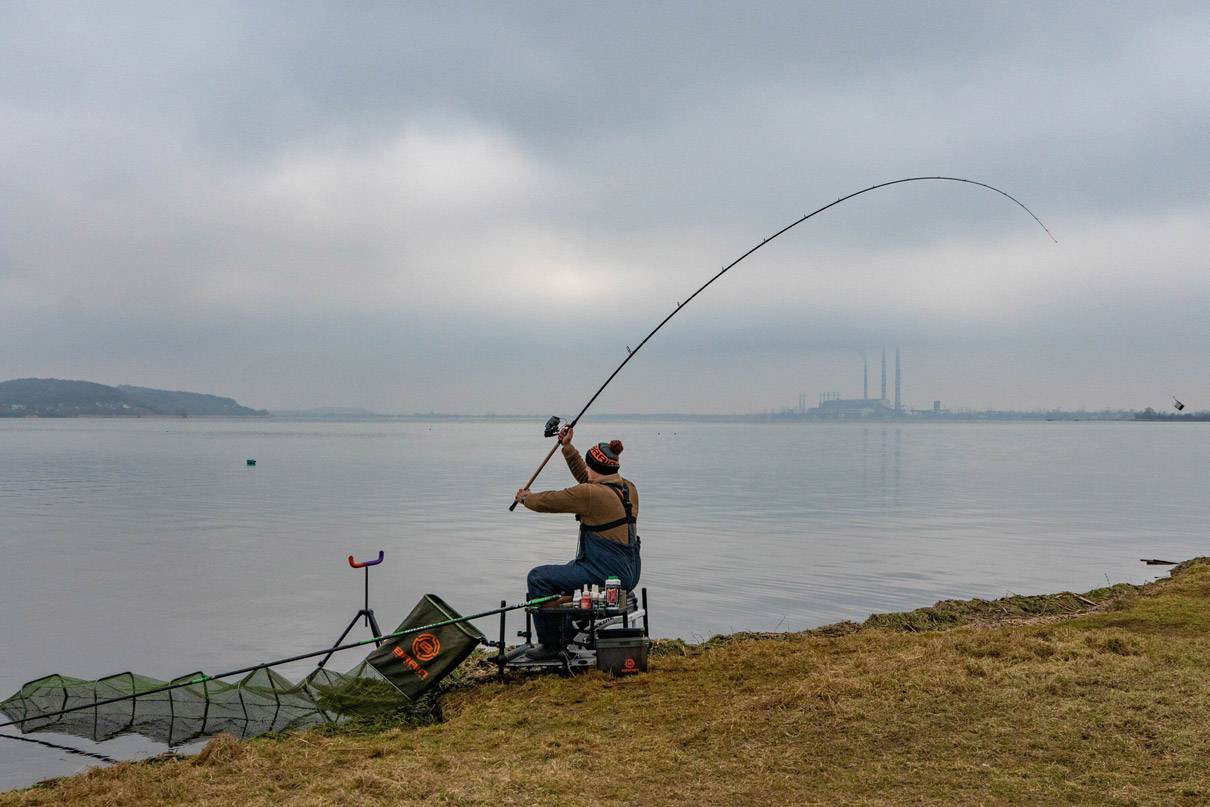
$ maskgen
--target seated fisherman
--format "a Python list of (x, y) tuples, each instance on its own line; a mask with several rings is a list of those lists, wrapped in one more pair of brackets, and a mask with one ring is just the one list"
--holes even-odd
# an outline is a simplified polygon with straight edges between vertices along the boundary
[[(572, 444), (573, 429), (564, 427), (559, 436), (563, 455), (573, 476), (580, 484), (561, 490), (531, 492), (527, 489), (518, 490), (516, 500), (532, 511), (552, 513), (574, 513), (579, 524), (579, 541), (576, 559), (566, 564), (537, 566), (528, 573), (528, 599), (554, 594), (566, 594), (596, 584), (603, 586), (608, 577), (617, 576), (625, 589), (631, 590), (637, 585), (640, 573), (640, 542), (636, 530), (638, 495), (636, 486), (619, 475), (622, 444), (619, 440), (593, 445), (582, 458)], [(541, 613), (535, 614), (535, 625), (540, 646), (530, 651), (528, 657), (540, 660), (556, 657), (563, 651), (566, 639), (561, 635), (562, 619), (559, 615)]]

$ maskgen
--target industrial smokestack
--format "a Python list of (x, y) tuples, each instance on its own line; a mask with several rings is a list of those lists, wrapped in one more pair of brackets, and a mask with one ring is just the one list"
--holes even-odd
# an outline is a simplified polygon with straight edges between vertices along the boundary
[(863, 400), (868, 400), (868, 360), (863, 354)]
[(880, 400), (887, 400), (887, 375), (886, 352), (885, 346), (882, 348), (881, 371), (881, 393)]
[(895, 353), (895, 400), (894, 404), (896, 413), (902, 412), (901, 395), (901, 381), (900, 374), (901, 370), (900, 359), (900, 349), (897, 345)]

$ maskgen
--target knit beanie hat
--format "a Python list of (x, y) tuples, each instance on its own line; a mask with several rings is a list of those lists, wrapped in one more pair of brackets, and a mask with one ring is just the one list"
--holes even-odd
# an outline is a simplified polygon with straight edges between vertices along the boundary
[(620, 468), (619, 456), (623, 450), (623, 445), (621, 441), (616, 439), (607, 443), (602, 442), (589, 448), (585, 455), (585, 463), (596, 472), (606, 475), (617, 473)]

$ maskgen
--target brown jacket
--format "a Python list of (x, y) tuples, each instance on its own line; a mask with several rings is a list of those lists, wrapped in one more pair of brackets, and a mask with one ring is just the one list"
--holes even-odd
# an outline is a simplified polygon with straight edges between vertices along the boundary
[[(618, 474), (603, 476), (596, 482), (589, 482), (586, 464), (579, 452), (571, 445), (563, 445), (562, 452), (573, 477), (581, 483), (566, 489), (530, 493), (523, 502), (524, 506), (536, 512), (561, 513), (575, 513), (582, 524), (593, 525), (602, 524), (624, 518), (626, 514), (621, 496), (607, 485), (623, 483), (628, 487), (631, 506), (631, 515), (637, 517), (639, 500), (637, 488)], [(623, 544), (628, 544), (629, 538), (628, 526), (624, 524), (599, 533), (602, 537)]]

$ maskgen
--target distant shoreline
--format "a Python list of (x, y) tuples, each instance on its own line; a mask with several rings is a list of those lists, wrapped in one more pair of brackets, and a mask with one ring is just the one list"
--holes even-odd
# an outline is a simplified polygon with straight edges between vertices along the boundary
[(244, 415), (178, 415), (155, 413), (133, 414), (108, 414), (100, 413), (78, 414), (29, 414), (0, 412), (0, 420), (69, 420), (86, 419), (109, 420), (170, 420), (174, 421), (191, 420), (268, 420), (273, 417), (268, 414)]
[[(896, 417), (837, 418), (783, 415), (770, 413), (728, 414), (653, 413), (593, 414), (590, 420), (602, 422), (617, 421), (751, 423), (803, 424), (866, 423), (891, 424), (937, 422), (1157, 422), (1195, 422), (1210, 421), (1210, 412), (1194, 415), (1148, 415), (1132, 411), (1108, 412), (996, 412), (937, 415), (907, 415)], [(309, 415), (300, 413), (270, 411), (272, 418), (284, 420), (348, 422), (376, 421), (546, 421), (548, 414), (459, 414), (443, 413), (340, 415)]]
[[(655, 422), (771, 424), (791, 426), (837, 424), (894, 425), (934, 423), (1114, 422), (1129, 423), (1187, 423), (1210, 422), (1210, 414), (1186, 416), (1142, 416), (1137, 414), (1105, 415), (1074, 413), (1040, 415), (1027, 413), (936, 417), (910, 416), (895, 418), (833, 418), (787, 417), (757, 414), (749, 415), (661, 413), (657, 414), (605, 414), (592, 416), (591, 420), (597, 422)], [(246, 415), (178, 415), (154, 413), (122, 414), (35, 414), (0, 412), (0, 420), (70, 420), (93, 419), (101, 420), (210, 421), (259, 421), (333, 423), (416, 422), (545, 422), (547, 415), (499, 414), (462, 414), (428, 413), (423, 414), (311, 415), (289, 412)]]

